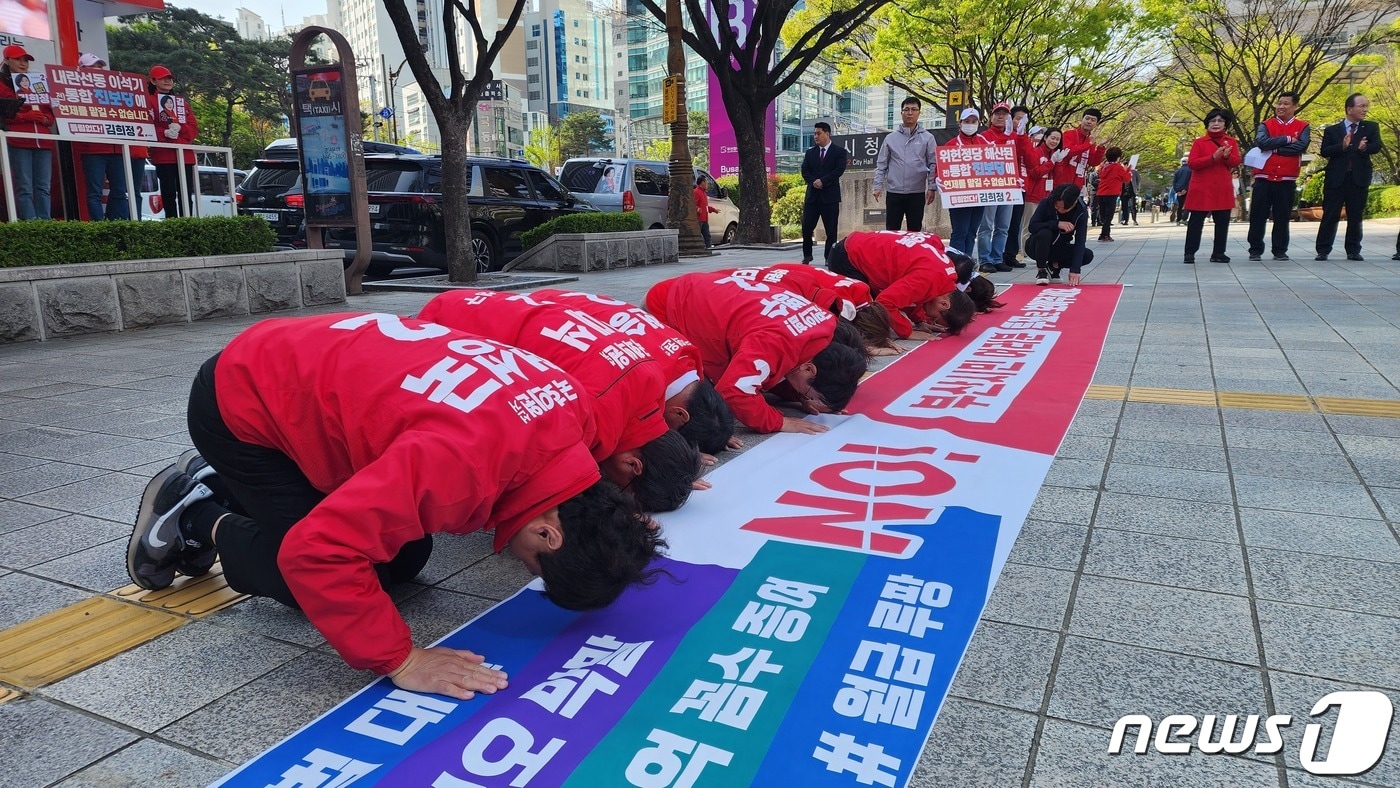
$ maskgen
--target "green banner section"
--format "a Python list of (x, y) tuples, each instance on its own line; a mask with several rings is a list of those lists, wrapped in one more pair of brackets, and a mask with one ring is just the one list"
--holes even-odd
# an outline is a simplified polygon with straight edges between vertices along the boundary
[(653, 682), (622, 719), (574, 772), (565, 786), (581, 788), (634, 785), (648, 788), (675, 785), (718, 786), (748, 785), (754, 778), (770, 744), (825, 640), (866, 560), (863, 554), (774, 541), (767, 543), (741, 572), (723, 597), (690, 632)]

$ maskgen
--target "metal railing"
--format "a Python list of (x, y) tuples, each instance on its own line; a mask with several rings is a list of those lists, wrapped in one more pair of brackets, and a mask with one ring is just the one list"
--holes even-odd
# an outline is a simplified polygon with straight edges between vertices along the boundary
[[(12, 139), (35, 139), (41, 141), (91, 143), (120, 146), (126, 178), (129, 216), (136, 216), (139, 185), (132, 173), (130, 147), (168, 148), (176, 150), (177, 164), (183, 165), (183, 151), (218, 154), (224, 157), (228, 188), (227, 192), (236, 216), (237, 210), (232, 149), (228, 147), (180, 144), (82, 135), (61, 135), (24, 132), (11, 132), (0, 130), (0, 180), (4, 181), (4, 187), (7, 222), (18, 222), (15, 184), (11, 183), (10, 151), (8, 141)], [(194, 187), (191, 191), (185, 166), (177, 166), (181, 198), (190, 200), (194, 217), (202, 215), (197, 164), (195, 168)], [(171, 215), (168, 206), (161, 205), (167, 216)], [(85, 199), (84, 195), (78, 195), (80, 206)], [(83, 154), (74, 154), (75, 160)]]

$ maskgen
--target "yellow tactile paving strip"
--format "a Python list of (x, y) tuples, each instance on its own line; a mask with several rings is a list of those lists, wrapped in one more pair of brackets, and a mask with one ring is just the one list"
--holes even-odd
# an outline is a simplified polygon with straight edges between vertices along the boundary
[[(0, 632), (0, 681), (28, 690), (53, 683), (200, 618), (238, 602), (246, 596), (229, 589), (217, 562), (211, 572), (199, 578), (180, 578), (170, 588), (153, 592), (131, 585), (68, 606)], [(0, 704), (23, 694), (0, 686)]]
[(1193, 390), (1103, 385), (1091, 385), (1084, 395), (1084, 399), (1141, 402), (1180, 405), (1304, 412), (1319, 412), (1331, 415), (1353, 415), (1386, 418), (1400, 418), (1400, 400), (1384, 400), (1239, 392), (1218, 392), (1207, 390)]
[(32, 689), (61, 679), (181, 626), (188, 621), (182, 617), (127, 603), (99, 595), (15, 626), (0, 634), (0, 681), (26, 689)]

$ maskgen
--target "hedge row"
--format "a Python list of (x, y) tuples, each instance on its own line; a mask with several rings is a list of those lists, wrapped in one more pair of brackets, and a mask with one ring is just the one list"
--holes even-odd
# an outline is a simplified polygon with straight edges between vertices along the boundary
[(0, 267), (10, 267), (271, 252), (276, 236), (265, 220), (254, 217), (239, 217), (175, 218), (162, 221), (111, 221), (89, 222), (59, 221), (25, 221), (0, 224)]
[(639, 212), (586, 212), (565, 215), (549, 221), (521, 234), (522, 249), (529, 249), (555, 234), (580, 233), (597, 233), (639, 231), (643, 229), (643, 220)]

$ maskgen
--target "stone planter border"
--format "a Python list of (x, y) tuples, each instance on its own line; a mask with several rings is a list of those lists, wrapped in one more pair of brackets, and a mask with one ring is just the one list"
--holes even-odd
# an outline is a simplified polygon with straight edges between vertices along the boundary
[(503, 271), (589, 272), (679, 262), (678, 230), (672, 229), (648, 230), (599, 233), (564, 233), (551, 236), (522, 254), (504, 267)]
[(296, 250), (254, 254), (6, 268), (0, 269), (0, 343), (36, 340), (94, 332), (110, 331), (346, 302), (341, 250)]

